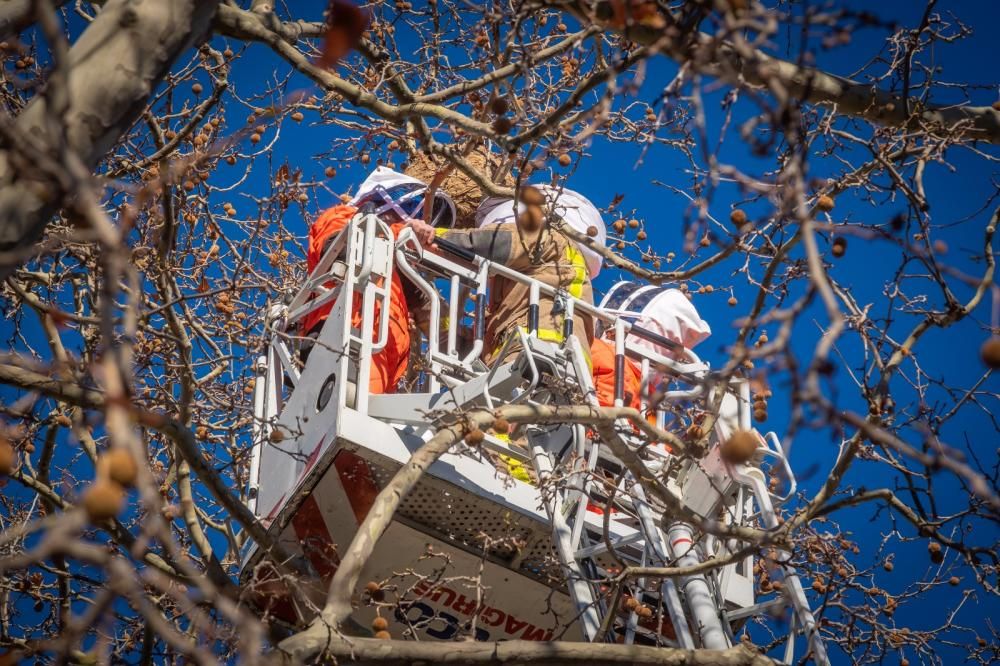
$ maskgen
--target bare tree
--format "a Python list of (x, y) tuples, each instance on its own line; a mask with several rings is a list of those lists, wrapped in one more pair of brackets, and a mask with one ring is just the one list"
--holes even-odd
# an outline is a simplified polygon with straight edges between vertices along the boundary
[[(788, 440), (825, 442), (815, 491), (785, 505), (778, 528), (704, 526), (751, 545), (759, 594), (782, 595), (776, 549), (785, 549), (810, 580), (822, 634), (841, 660), (880, 663), (891, 656), (939, 663), (941, 649), (960, 649), (978, 664), (997, 660), (997, 629), (967, 621), (963, 604), (996, 604), (998, 467), (993, 443), (968, 440), (973, 427), (995, 433), (991, 371), (1000, 365), (992, 241), (1000, 212), (994, 195), (971, 203), (966, 219), (936, 219), (933, 179), (961, 178), (963, 168), (993, 174), (1000, 137), (1000, 104), (982, 105), (984, 86), (938, 73), (933, 53), (969, 36), (972, 28), (928, 0), (919, 24), (900, 27), (870, 12), (783, 2), (596, 0), (472, 4), (455, 0), (373, 4), (367, 31), (354, 45), (347, 3), (334, 2), (325, 16), (271, 2), (154, 0), (67, 3), (39, 0), (0, 7), (4, 118), (0, 125), (0, 261), (7, 351), (0, 358), (4, 424), (0, 447), (0, 658), (79, 661), (356, 660), (389, 663), (771, 663), (769, 626), (747, 626), (743, 644), (724, 651), (563, 642), (429, 643), (351, 636), (350, 618), (363, 566), (407, 493), (435, 459), (495, 424), (586, 423), (636, 473), (645, 469), (612, 427), (627, 420), (649, 441), (667, 441), (683, 457), (704, 456), (706, 404), (682, 411), (665, 431), (625, 408), (502, 408), (441, 416), (437, 433), (386, 486), (343, 556), (311, 624), (290, 629), (261, 616), (235, 575), (249, 540), (266, 550), (275, 576), (306, 597), (299, 573), (247, 503), (254, 360), (265, 341), (267, 307), (303, 280), (303, 223), (353, 187), (337, 173), (346, 165), (396, 165), (424, 153), (471, 179), (486, 193), (512, 195), (510, 182), (565, 181), (599, 148), (614, 145), (637, 163), (661, 153), (684, 163), (682, 183), (671, 173), (643, 185), (685, 202), (681, 252), (649, 242), (668, 233), (620, 198), (602, 203), (612, 232), (605, 263), (649, 282), (676, 285), (696, 301), (727, 294), (737, 328), (721, 331), (717, 381), (750, 378), (759, 421), (776, 402), (789, 410)], [(859, 30), (880, 30), (886, 42), (857, 73), (818, 70), (816, 57), (847, 47)], [(894, 278), (877, 289), (839, 271), (836, 261), (862, 244), (876, 245)], [(940, 339), (981, 343), (984, 368), (964, 363), (960, 381), (936, 368)], [(290, 164), (279, 158), (305, 122), (317, 140), (312, 163)], [(843, 526), (875, 514), (882, 541), (861, 543)], [(915, 554), (934, 565), (904, 583), (891, 578), (895, 565)], [(950, 585), (965, 590), (959, 608), (939, 608), (929, 598)], [(672, 508), (675, 500), (654, 477), (637, 473), (648, 493)], [(899, 608), (920, 608), (924, 624), (911, 627), (895, 618)], [(693, 571), (677, 565), (643, 574), (676, 579)], [(967, 245), (949, 249), (942, 236), (959, 225)], [(487, 168), (468, 157), (484, 146), (497, 157)], [(707, 107), (720, 88), (726, 91), (720, 113)]]

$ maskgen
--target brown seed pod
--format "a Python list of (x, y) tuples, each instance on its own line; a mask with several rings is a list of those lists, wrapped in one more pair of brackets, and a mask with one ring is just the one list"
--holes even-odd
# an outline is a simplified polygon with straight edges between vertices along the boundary
[(755, 410), (753, 415), (755, 420), (759, 422), (763, 422), (767, 420), (768, 414), (766, 410)]
[(134, 486), (138, 475), (138, 466), (132, 454), (124, 448), (115, 448), (103, 455), (102, 460), (106, 466), (107, 471), (110, 479), (123, 487), (130, 487)]
[(525, 210), (518, 214), (516, 219), (519, 226), (526, 232), (533, 232), (540, 229), (545, 219), (545, 215), (544, 211), (540, 206), (528, 205)]
[(835, 258), (839, 258), (843, 257), (846, 251), (847, 243), (846, 239), (842, 237), (838, 237), (834, 239), (831, 249), (831, 252)]
[(250, 142), (254, 144), (259, 143), (261, 139), (261, 135), (257, 133), (253, 133), (250, 137)]
[(746, 214), (743, 210), (739, 209), (734, 209), (730, 214), (730, 220), (737, 228), (741, 227), (747, 223), (748, 218)]
[(196, 95), (200, 95), (203, 91), (203, 86), (200, 82), (195, 82), (192, 86), (192, 92)]
[(563, 167), (567, 167), (571, 164), (572, 160), (569, 154), (565, 153), (560, 153), (557, 158), (558, 164)]
[(612, 226), (615, 231), (620, 234), (624, 232), (626, 228), (626, 221), (619, 219), (614, 222)]
[(372, 622), (372, 629), (377, 632), (384, 631), (388, 629), (388, 621), (383, 617), (378, 617), (374, 618)]
[(636, 239), (640, 241), (646, 240), (647, 236), (647, 235), (645, 231), (640, 230), (636, 235)]
[(382, 630), (384, 631), (377, 631), (374, 636), (376, 639), (385, 640), (389, 640), (392, 638), (390, 632)]
[(499, 434), (505, 434), (509, 433), (510, 429), (510, 423), (504, 418), (500, 417), (500, 418), (495, 419), (492, 425), (492, 429)]
[(493, 113), (497, 115), (502, 115), (507, 113), (509, 109), (509, 104), (506, 98), (502, 97), (494, 97), (490, 103), (490, 108)]
[(293, 121), (297, 122), (301, 122), (304, 118), (304, 114), (300, 112), (296, 111), (297, 112), (293, 112), (290, 116)]
[(883, 569), (887, 572), (892, 572), (894, 568), (894, 564), (890, 561), (886, 561), (883, 565)]
[(623, 604), (624, 608), (630, 611), (635, 611), (640, 605), (639, 601), (634, 597), (628, 597)]
[(73, 424), (70, 418), (64, 414), (60, 414), (56, 416), (55, 420), (58, 425), (65, 427), (69, 427)]
[(225, 158), (228, 165), (235, 165), (237, 161), (236, 157), (234, 155), (230, 155)]
[(689, 426), (686, 432), (687, 438), (691, 440), (700, 440), (704, 435), (704, 430), (698, 424), (694, 424)]
[(737, 297), (732, 296), (728, 299), (727, 300), (727, 304), (730, 306), (736, 306), (738, 302), (736, 298)]
[(16, 456), (13, 448), (8, 440), (0, 436), (0, 476), (10, 475), (14, 470), (16, 462)]
[(276, 428), (270, 432), (269, 438), (272, 443), (278, 443), (284, 440), (285, 436), (283, 432), (280, 429)]
[(466, 434), (464, 439), (465, 443), (471, 446), (477, 446), (484, 441), (485, 435), (481, 429), (477, 428)]
[(949, 584), (953, 586), (956, 586), (960, 584), (960, 578), (957, 576), (951, 576), (949, 580)]
[(720, 449), (720, 453), (723, 460), (733, 464), (740, 464), (745, 463), (751, 459), (758, 448), (759, 442), (756, 435), (752, 432), (740, 430), (733, 433), (722, 445)]
[(92, 522), (101, 522), (117, 516), (124, 509), (125, 495), (123, 489), (119, 484), (109, 479), (98, 479), (86, 490), (83, 496), (83, 506), (88, 516)]
[(632, 219), (628, 221), (628, 227), (633, 229), (637, 229), (640, 225), (639, 221), (636, 219)]
[(510, 118), (506, 117), (498, 117), (493, 121), (492, 127), (495, 132), (501, 135), (506, 135), (510, 133), (513, 127), (513, 124)]
[(596, 226), (591, 225), (587, 229), (587, 236), (593, 238), (598, 236), (599, 231)]
[(336, 176), (336, 169), (331, 166), (327, 166), (324, 171), (324, 175), (328, 178), (332, 178)]
[(996, 369), (1000, 368), (1000, 336), (993, 336), (982, 345), (980, 351), (981, 359), (986, 366), (991, 369)]
[(647, 606), (642, 606), (637, 609), (636, 613), (642, 618), (647, 619), (652, 617), (653, 613), (652, 609)]
[(377, 592), (382, 588), (376, 581), (368, 581), (365, 587), (366, 591), (370, 594)]
[(543, 206), (546, 202), (543, 192), (537, 188), (532, 186), (526, 186), (520, 189), (520, 201), (527, 206)]

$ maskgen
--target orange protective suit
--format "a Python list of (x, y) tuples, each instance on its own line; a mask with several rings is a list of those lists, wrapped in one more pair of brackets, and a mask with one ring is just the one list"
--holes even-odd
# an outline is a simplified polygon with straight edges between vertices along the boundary
[[(393, 272), (389, 300), (389, 326), (386, 346), (372, 356), (369, 384), (369, 392), (373, 394), (392, 393), (405, 374), (410, 347), (409, 321), (409, 310), (398, 272)], [(356, 207), (344, 204), (335, 206), (324, 211), (310, 228), (307, 259), (308, 271), (312, 271), (322, 257), (326, 243), (348, 224), (356, 212)], [(322, 324), (332, 308), (330, 304), (308, 314), (303, 318), (303, 329), (307, 334)], [(352, 326), (361, 327), (361, 297), (356, 293), (353, 306)], [(373, 336), (380, 326), (381, 306), (376, 301)], [(397, 236), (404, 224), (391, 225), (393, 233)]]
[[(615, 355), (614, 344), (596, 337), (591, 346), (592, 376), (599, 404), (603, 406), (614, 406), (615, 368)], [(641, 373), (639, 366), (626, 356), (625, 361), (624, 386), (624, 406), (640, 409)]]

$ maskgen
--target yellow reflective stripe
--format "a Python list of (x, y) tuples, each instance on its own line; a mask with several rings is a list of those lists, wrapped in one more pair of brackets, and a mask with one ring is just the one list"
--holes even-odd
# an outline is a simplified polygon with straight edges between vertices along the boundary
[(547, 341), (560, 343), (564, 340), (564, 336), (561, 331), (550, 329), (540, 328), (537, 332), (537, 337), (542, 340)]
[(566, 259), (572, 264), (574, 271), (574, 277), (568, 289), (569, 294), (575, 298), (582, 298), (583, 286), (587, 276), (587, 268), (585, 259), (581, 252), (573, 244), (566, 246)]
[(447, 228), (442, 227), (438, 228), (435, 228), (435, 234), (437, 237), (441, 237), (445, 235), (451, 229)]
[(499, 458), (507, 465), (508, 471), (513, 478), (526, 483), (533, 484), (533, 480), (526, 467), (523, 463), (512, 457), (503, 454), (499, 454)]

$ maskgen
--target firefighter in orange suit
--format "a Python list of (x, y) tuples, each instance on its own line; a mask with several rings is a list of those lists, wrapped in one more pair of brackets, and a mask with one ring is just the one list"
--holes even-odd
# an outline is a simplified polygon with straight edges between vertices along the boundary
[[(349, 204), (338, 205), (324, 211), (310, 228), (307, 259), (308, 271), (312, 271), (319, 262), (329, 244), (348, 224), (360, 208), (370, 211), (389, 224), (395, 236), (410, 223), (410, 218), (423, 215), (425, 185), (419, 180), (380, 166), (361, 186), (357, 195)], [(369, 389), (371, 394), (393, 393), (406, 372), (411, 341), (409, 327), (410, 312), (401, 275), (394, 270), (391, 280), (389, 307), (389, 326), (386, 346), (372, 355)], [(432, 226), (450, 227), (455, 217), (454, 206), (445, 193), (439, 191), (434, 194)], [(307, 336), (315, 337), (332, 308), (332, 303), (309, 313), (303, 318), (302, 329)], [(355, 295), (352, 326), (359, 327), (361, 322), (360, 295)], [(378, 330), (382, 313), (377, 301), (373, 329)]]

